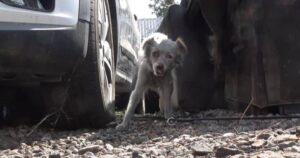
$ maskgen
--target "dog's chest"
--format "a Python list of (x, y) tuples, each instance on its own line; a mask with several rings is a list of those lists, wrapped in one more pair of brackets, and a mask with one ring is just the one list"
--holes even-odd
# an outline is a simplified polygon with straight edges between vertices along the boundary
[(155, 89), (163, 87), (165, 85), (172, 85), (173, 80), (171, 76), (171, 74), (169, 74), (163, 77), (159, 77), (155, 76), (152, 74), (153, 75), (149, 75), (148, 82), (149, 85), (151, 89)]

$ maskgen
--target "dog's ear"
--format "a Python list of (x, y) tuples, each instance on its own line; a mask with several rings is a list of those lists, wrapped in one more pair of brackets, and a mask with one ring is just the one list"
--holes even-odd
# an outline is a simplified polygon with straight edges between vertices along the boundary
[(184, 55), (188, 53), (187, 47), (186, 46), (181, 37), (179, 37), (176, 39), (176, 43), (178, 48), (181, 54), (182, 53)]
[(183, 63), (184, 56), (188, 53), (187, 47), (186, 46), (181, 37), (178, 37), (176, 40), (176, 44), (178, 48), (179, 52), (175, 60), (176, 64), (178, 65), (182, 65)]
[(155, 38), (151, 38), (147, 40), (146, 40), (143, 45), (143, 49), (146, 57), (150, 57), (150, 54), (153, 47), (156, 43), (154, 39)]

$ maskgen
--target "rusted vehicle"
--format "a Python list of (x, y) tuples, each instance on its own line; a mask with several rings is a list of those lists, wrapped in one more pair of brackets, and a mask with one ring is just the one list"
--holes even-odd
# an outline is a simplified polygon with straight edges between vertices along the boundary
[[(216, 0), (182, 0), (181, 5), (170, 7), (169, 13), (165, 18), (159, 31), (165, 32), (173, 38), (177, 36), (184, 36), (188, 46), (192, 52), (193, 60), (196, 55), (205, 54), (194, 61), (187, 62), (183, 69), (183, 73), (189, 70), (190, 72), (197, 73), (199, 77), (197, 85), (201, 85), (203, 79), (207, 85), (197, 87), (199, 93), (194, 96), (195, 91), (186, 90), (187, 84), (182, 81), (182, 99), (192, 95), (191, 99), (200, 104), (187, 103), (187, 107), (191, 105), (196, 109), (203, 108), (208, 100), (216, 100), (211, 92), (213, 88), (221, 89), (221, 97), (228, 103), (230, 108), (251, 104), (257, 107), (262, 108), (273, 106), (279, 107), (287, 112), (299, 111), (300, 87), (298, 83), (299, 77), (299, 66), (300, 57), (297, 53), (300, 49), (299, 41), (300, 37), (299, 26), (300, 22), (297, 16), (299, 13), (300, 1), (290, 0), (279, 0), (269, 1), (259, 0), (255, 1), (247, 0), (240, 1), (236, 0), (226, 0), (222, 1)], [(208, 67), (199, 63), (209, 63), (210, 56), (214, 64), (214, 68)], [(191, 76), (182, 75), (184, 80), (191, 81)], [(195, 101), (208, 93), (209, 97), (200, 99), (203, 101)], [(218, 78), (214, 82), (213, 80), (212, 70)], [(214, 49), (208, 49), (212, 43)], [(222, 90), (225, 96), (222, 97)], [(204, 69), (201, 71), (196, 71), (199, 69)], [(215, 83), (208, 82), (209, 80)], [(210, 84), (215, 86), (208, 86)]]

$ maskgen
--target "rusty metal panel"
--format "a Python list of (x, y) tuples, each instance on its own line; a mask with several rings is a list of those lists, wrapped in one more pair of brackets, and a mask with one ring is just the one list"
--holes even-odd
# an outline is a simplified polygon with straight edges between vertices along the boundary
[(182, 66), (178, 68), (178, 87), (179, 91), (178, 96), (179, 103), (181, 108), (185, 110), (194, 112), (199, 110), (211, 108), (212, 106), (212, 97), (213, 99), (215, 85), (213, 69), (213, 65), (207, 44), (208, 37), (211, 33), (200, 10), (199, 1), (191, 1), (191, 5), (187, 8), (177, 5), (172, 5), (169, 9), (168, 13), (164, 18), (158, 30), (160, 32), (167, 34), (171, 39), (176, 40), (177, 37), (181, 37), (185, 43), (189, 51), (186, 57)]
[(300, 20), (298, 16), (300, 13), (300, 1), (292, 0), (258, 0), (254, 1), (250, 0), (245, 0), (241, 1), (229, 1), (228, 6), (229, 24), (230, 32), (229, 36), (231, 48), (229, 61), (226, 69), (225, 90), (225, 96), (226, 100), (248, 103), (253, 98), (253, 104), (262, 107), (275, 105), (296, 104), (300, 103), (300, 39)]

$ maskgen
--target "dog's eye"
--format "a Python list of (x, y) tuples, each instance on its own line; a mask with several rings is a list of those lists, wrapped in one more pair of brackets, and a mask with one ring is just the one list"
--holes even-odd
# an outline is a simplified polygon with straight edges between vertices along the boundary
[(153, 57), (158, 58), (159, 56), (159, 52), (158, 51), (154, 51), (152, 54)]
[(167, 59), (172, 59), (174, 57), (172, 55), (168, 54), (166, 56)]

